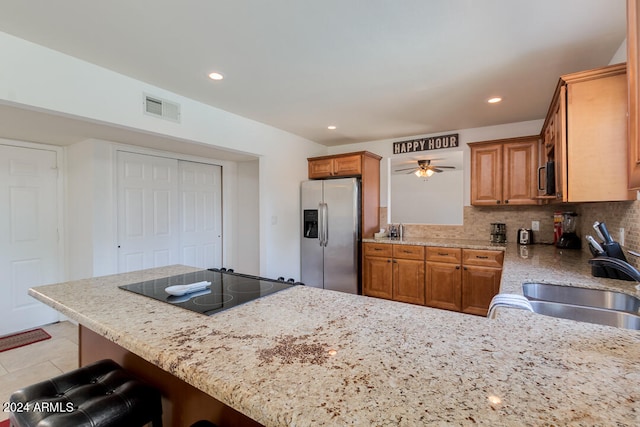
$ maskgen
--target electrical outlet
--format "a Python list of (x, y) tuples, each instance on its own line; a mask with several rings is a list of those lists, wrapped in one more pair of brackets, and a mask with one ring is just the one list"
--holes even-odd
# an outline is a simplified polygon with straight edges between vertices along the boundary
[(623, 227), (619, 228), (619, 234), (618, 243), (622, 246), (624, 246), (625, 231)]
[(532, 221), (531, 226), (532, 224), (532, 231), (539, 231), (540, 229), (540, 222), (538, 221)]

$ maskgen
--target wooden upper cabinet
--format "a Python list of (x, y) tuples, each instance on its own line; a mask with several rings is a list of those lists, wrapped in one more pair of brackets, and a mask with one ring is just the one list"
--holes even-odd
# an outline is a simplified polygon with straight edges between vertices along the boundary
[(362, 172), (362, 156), (358, 154), (354, 155), (336, 156), (309, 159), (308, 164), (308, 174), (310, 179), (317, 179), (339, 177), (361, 176)]
[(562, 200), (564, 194), (566, 194), (566, 181), (564, 177), (566, 166), (566, 131), (565, 116), (566, 106), (566, 89), (563, 85), (562, 87), (557, 88), (558, 92), (554, 99), (549, 111), (542, 133), (543, 137), (543, 148), (542, 155), (545, 168), (554, 166), (555, 178), (554, 187), (556, 192), (552, 194), (546, 194), (547, 187), (546, 182), (546, 169), (544, 175), (540, 176), (541, 184), (544, 183), (539, 190), (539, 198), (552, 200), (557, 199)]
[(640, 189), (640, 58), (640, 31), (639, 27), (640, 19), (640, 9), (639, 0), (627, 0), (627, 71), (628, 93), (628, 188), (635, 190)]
[(471, 204), (477, 206), (492, 206), (505, 204), (518, 205), (532, 205), (537, 204), (537, 180), (538, 154), (540, 142), (539, 135), (526, 137), (482, 142), (469, 144), (471, 151)]
[[(545, 138), (545, 152), (546, 160), (555, 162), (556, 199), (565, 202), (593, 202), (630, 200), (635, 197), (629, 192), (627, 168), (628, 157), (627, 118), (628, 91), (625, 63), (564, 75), (560, 78), (542, 131)], [(553, 144), (546, 139), (547, 135), (554, 135)]]
[(488, 205), (493, 206), (502, 202), (502, 145), (498, 143), (496, 144), (486, 144), (475, 146), (470, 144), (471, 148), (471, 204), (477, 206)]
[(537, 194), (537, 175), (539, 143), (539, 139), (537, 136), (517, 142), (511, 142), (503, 144), (503, 199), (505, 204), (516, 205), (526, 205), (537, 204), (535, 197)]

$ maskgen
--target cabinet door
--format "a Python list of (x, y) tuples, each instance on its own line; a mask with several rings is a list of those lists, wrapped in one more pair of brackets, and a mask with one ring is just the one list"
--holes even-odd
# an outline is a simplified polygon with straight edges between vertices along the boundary
[(425, 265), (424, 260), (393, 259), (393, 300), (398, 301), (423, 305), (425, 302)]
[(566, 86), (560, 87), (560, 95), (553, 107), (554, 125), (554, 155), (553, 159), (555, 163), (555, 186), (557, 199), (566, 201), (567, 188), (566, 171), (565, 165), (567, 164), (566, 151)]
[(332, 175), (333, 165), (332, 159), (321, 159), (317, 160), (308, 160), (308, 175), (309, 179), (314, 179), (330, 177)]
[(627, 85), (626, 72), (587, 80), (567, 83), (567, 157), (568, 161), (567, 172), (567, 202), (616, 201), (629, 200), (627, 162)]
[(391, 258), (375, 257), (371, 257), (365, 256), (363, 262), (363, 295), (388, 299), (392, 299), (393, 295), (392, 291), (393, 273)]
[(628, 151), (629, 189), (640, 189), (640, 67), (640, 30), (639, 26), (640, 18), (640, 8), (637, 0), (627, 0), (627, 65), (629, 97), (628, 114)]
[(461, 307), (461, 283), (462, 277), (460, 265), (434, 262), (426, 262), (426, 305), (432, 307), (446, 309), (456, 311), (460, 311)]
[(539, 142), (537, 138), (526, 141), (504, 144), (503, 151), (503, 196), (505, 204), (516, 205), (533, 205), (537, 204), (536, 196), (537, 190), (538, 146)]
[(360, 175), (362, 170), (361, 167), (361, 155), (353, 155), (355, 156), (336, 157), (333, 161), (333, 169), (332, 174), (335, 176), (349, 176)]
[(491, 299), (499, 292), (500, 281), (501, 277), (501, 269), (488, 267), (472, 266), (466, 266), (463, 268), (462, 287), (462, 296), (461, 311), (465, 313), (486, 316)]
[(477, 206), (493, 206), (502, 203), (502, 144), (486, 144), (488, 145), (471, 146), (471, 204)]

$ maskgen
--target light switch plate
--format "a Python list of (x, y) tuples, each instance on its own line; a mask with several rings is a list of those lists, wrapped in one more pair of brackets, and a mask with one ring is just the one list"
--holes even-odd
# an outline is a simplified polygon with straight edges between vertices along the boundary
[(539, 221), (532, 221), (532, 231), (539, 231), (540, 227), (540, 225)]

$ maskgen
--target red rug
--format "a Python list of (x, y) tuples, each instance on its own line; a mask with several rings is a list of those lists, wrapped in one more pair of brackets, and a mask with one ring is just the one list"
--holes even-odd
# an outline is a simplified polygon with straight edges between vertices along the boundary
[[(0, 352), (2, 352), (24, 346), (51, 338), (49, 334), (42, 329), (40, 328), (1, 337), (0, 338)], [(4, 427), (1, 423), (0, 427)]]
[(10, 423), (8, 419), (7, 420), (1, 421), (0, 422), (0, 427), (9, 427), (10, 425)]

